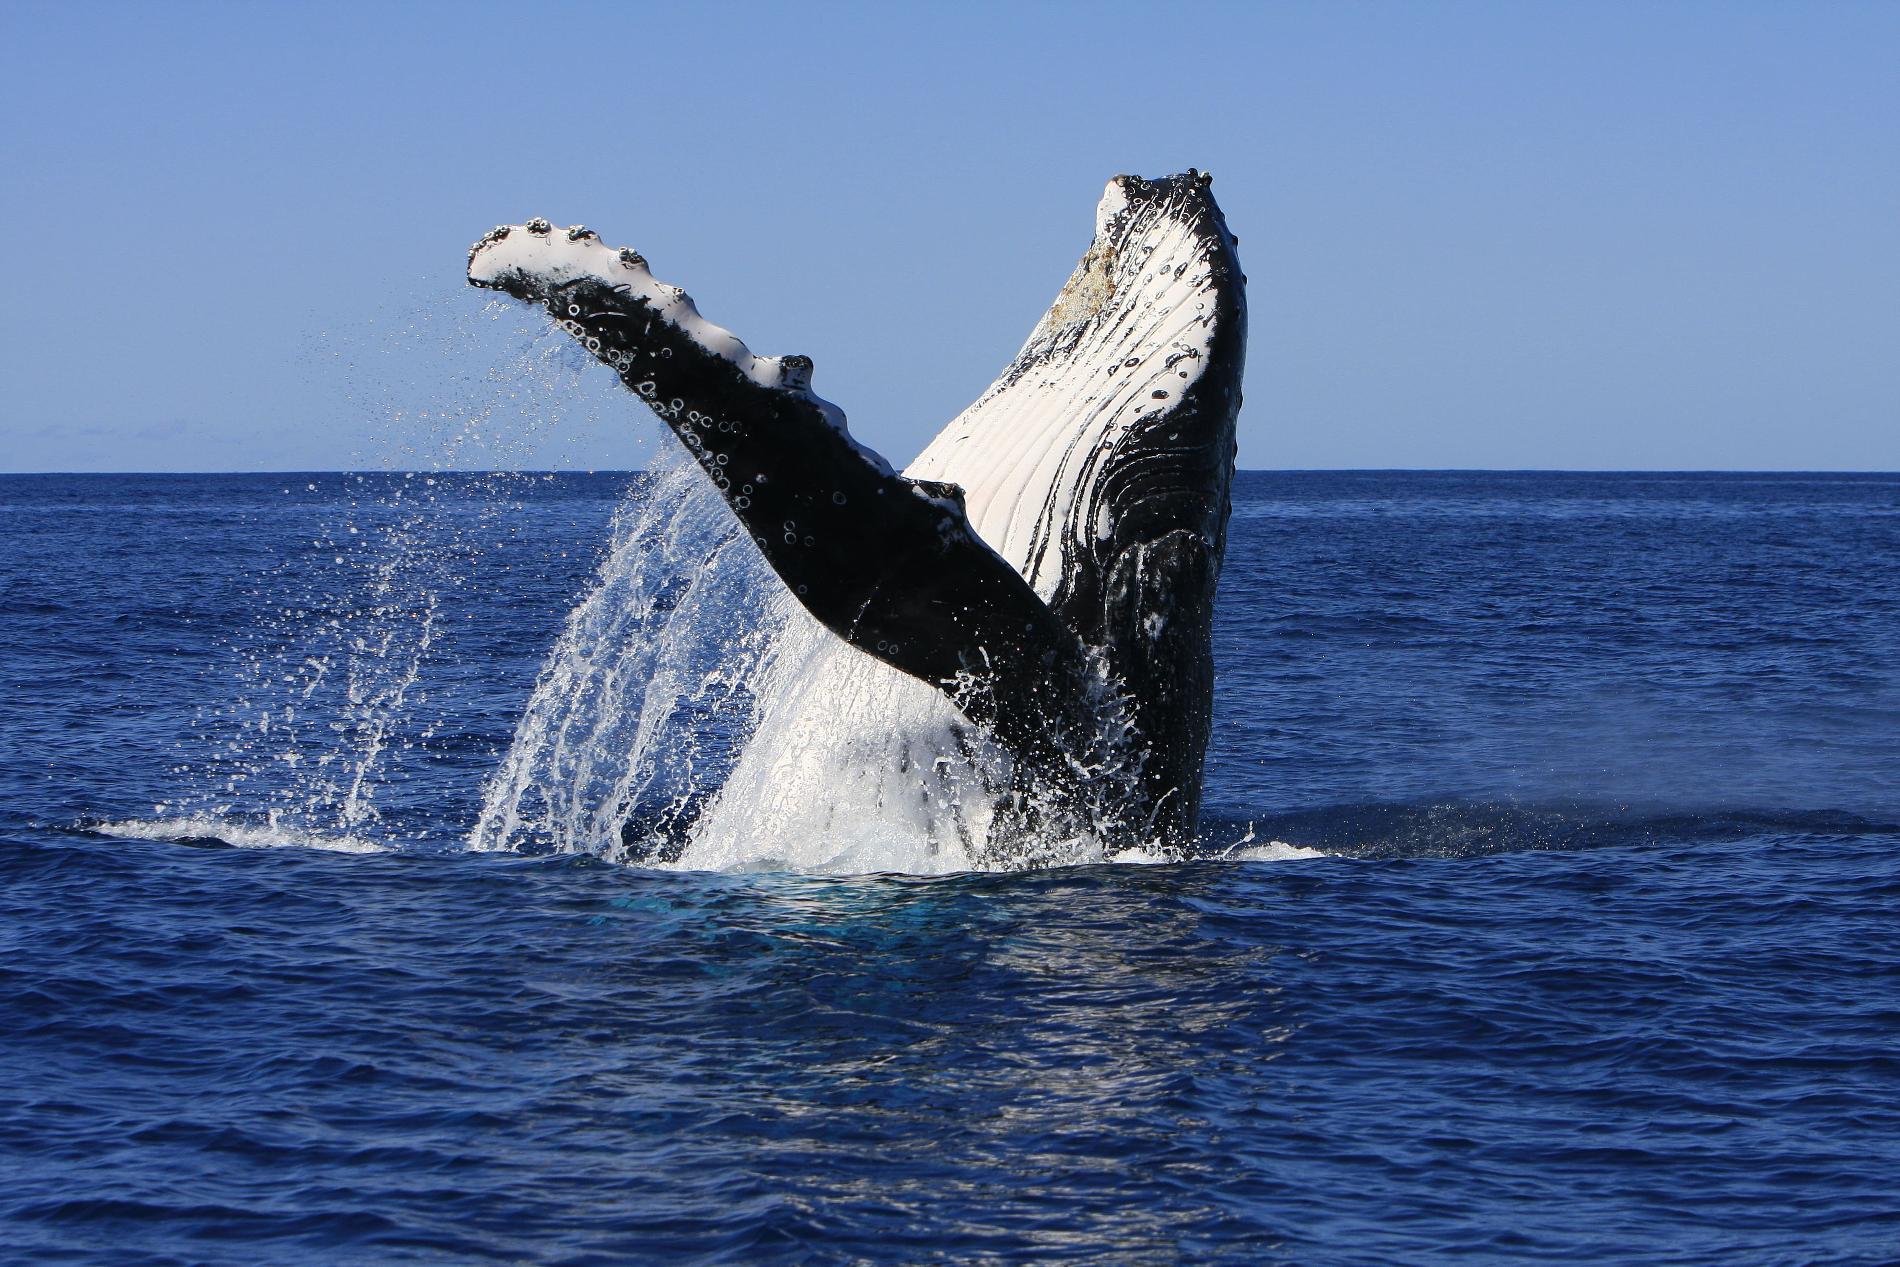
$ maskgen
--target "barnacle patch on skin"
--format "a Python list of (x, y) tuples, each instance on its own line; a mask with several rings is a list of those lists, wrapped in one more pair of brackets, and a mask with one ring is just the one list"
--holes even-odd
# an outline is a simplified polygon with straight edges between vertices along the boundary
[(1080, 262), (1050, 309), (1046, 319), (1052, 327), (1068, 326), (1092, 319), (1102, 311), (1114, 295), (1116, 251), (1113, 242), (1093, 245)]

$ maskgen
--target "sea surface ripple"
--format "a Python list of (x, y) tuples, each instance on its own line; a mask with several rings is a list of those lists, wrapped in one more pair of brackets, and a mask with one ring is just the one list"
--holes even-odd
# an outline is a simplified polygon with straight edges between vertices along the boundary
[(1900, 1257), (1900, 589), (1900, 476), (1242, 474), (1217, 632), (1218, 704), (1207, 791), (1209, 843), (1287, 841), (1324, 857), (931, 877), (668, 873), (567, 856), (467, 853), (461, 843), (545, 651), (593, 567), (626, 477), (0, 477), (0, 1261), (77, 1263), (1375, 1262), (1885, 1263)]

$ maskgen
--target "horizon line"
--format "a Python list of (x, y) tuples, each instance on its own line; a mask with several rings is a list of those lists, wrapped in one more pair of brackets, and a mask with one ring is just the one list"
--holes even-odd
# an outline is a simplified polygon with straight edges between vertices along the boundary
[[(1900, 469), (1872, 468), (1694, 468), (1632, 467), (1365, 467), (1235, 467), (1235, 474), (1404, 474), (1670, 475), (1801, 476), (1863, 475), (1897, 476)], [(583, 475), (588, 476), (645, 474), (652, 468), (362, 468), (300, 468), (235, 470), (77, 470), (0, 471), (0, 478), (92, 477), (195, 477), (218, 476), (278, 477), (354, 475), (403, 476)]]

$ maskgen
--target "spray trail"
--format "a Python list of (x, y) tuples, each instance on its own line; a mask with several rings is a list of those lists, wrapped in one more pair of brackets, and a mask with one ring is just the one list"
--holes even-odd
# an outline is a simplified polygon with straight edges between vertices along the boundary
[(484, 790), (482, 812), (469, 840), (471, 848), (595, 853), (615, 859), (662, 862), (677, 858), (704, 801), (722, 784), (755, 721), (754, 677), (782, 621), (779, 609), (757, 603), (772, 578), (694, 466), (677, 456), (641, 478), (616, 516), (611, 548), (591, 590), (572, 611), (518, 724), (511, 748)]
[[(521, 327), (499, 306), (473, 317), (458, 304), (415, 312), (396, 336), (378, 333), (368, 347), (346, 344), (336, 349), (355, 410), (379, 421), (381, 473), (286, 479), (281, 501), (255, 508), (257, 530), (270, 530), (341, 490), (342, 510), (312, 522), (299, 550), (281, 557), (254, 583), (252, 621), (232, 636), (221, 700), (206, 707), (179, 766), (180, 792), (154, 808), (164, 822), (225, 823), (219, 838), (281, 836), (284, 841), (421, 839), (410, 823), (415, 775), (436, 753), (446, 715), (433, 698), (441, 684), (447, 622), (459, 593), (486, 570), (506, 570), (496, 555), (535, 476), (512, 471), (458, 473), (470, 461), (518, 466), (577, 409), (580, 359), (544, 330)], [(417, 364), (432, 357), (447, 368), (468, 364), (470, 341), (498, 336), (514, 348), (444, 397)], [(397, 373), (391, 346), (404, 352)]]

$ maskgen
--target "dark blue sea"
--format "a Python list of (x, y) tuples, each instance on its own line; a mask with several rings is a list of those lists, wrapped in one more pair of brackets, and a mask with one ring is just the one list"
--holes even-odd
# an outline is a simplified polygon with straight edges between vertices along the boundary
[(0, 483), (0, 1262), (89, 1264), (664, 1263), (1885, 1263), (1900, 1260), (1900, 475), (1242, 474), (1217, 619), (1218, 697), (1203, 824), (1211, 845), (1279, 842), (1278, 860), (1091, 866), (949, 876), (675, 872), (550, 851), (474, 852), (465, 846), (543, 664), (608, 549), (616, 506), (646, 486), (626, 475), (19, 476)]

